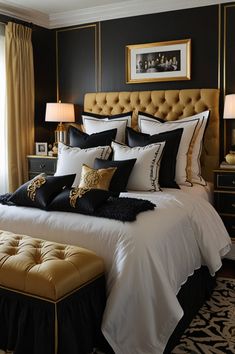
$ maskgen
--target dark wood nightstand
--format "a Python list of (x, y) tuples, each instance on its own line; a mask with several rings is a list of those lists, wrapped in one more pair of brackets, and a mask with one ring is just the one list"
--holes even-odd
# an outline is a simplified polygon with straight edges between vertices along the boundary
[(44, 172), (48, 175), (54, 175), (54, 174), (56, 170), (57, 161), (57, 157), (44, 156), (34, 155), (29, 155), (27, 156), (28, 162), (28, 169), (29, 179), (31, 179), (37, 175)]
[(227, 229), (229, 234), (235, 244), (235, 170), (225, 169), (219, 169), (214, 171), (214, 204), (217, 211), (220, 215)]

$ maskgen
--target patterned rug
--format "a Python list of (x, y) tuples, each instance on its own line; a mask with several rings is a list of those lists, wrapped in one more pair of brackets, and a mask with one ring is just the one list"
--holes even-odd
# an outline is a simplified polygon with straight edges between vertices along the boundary
[(188, 329), (184, 333), (179, 344), (173, 349), (172, 354), (223, 354), (221, 353), (231, 354), (235, 354), (235, 279), (221, 278), (217, 278), (217, 284), (209, 301), (206, 302), (200, 310), (198, 314), (191, 323)]

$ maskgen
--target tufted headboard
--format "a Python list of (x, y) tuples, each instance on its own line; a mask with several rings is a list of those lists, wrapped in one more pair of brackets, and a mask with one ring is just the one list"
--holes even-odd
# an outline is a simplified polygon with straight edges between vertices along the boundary
[(137, 123), (138, 111), (145, 112), (167, 120), (176, 120), (193, 115), (208, 109), (210, 110), (210, 120), (206, 131), (201, 159), (202, 173), (203, 177), (208, 181), (213, 181), (213, 169), (218, 168), (219, 158), (219, 89), (184, 89), (182, 90), (148, 91), (124, 92), (110, 92), (86, 93), (84, 100), (84, 111), (89, 112), (112, 115), (126, 112), (133, 111), (132, 122), (132, 127), (137, 129)]

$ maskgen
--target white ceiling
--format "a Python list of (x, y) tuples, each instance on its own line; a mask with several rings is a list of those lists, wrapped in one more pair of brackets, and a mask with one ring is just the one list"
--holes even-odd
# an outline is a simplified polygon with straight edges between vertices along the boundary
[(27, 21), (49, 28), (55, 28), (111, 19), (125, 17), (161, 12), (194, 7), (204, 6), (229, 2), (226, 0), (68, 0), (64, 1), (60, 0), (14, 0), (10, 1), (4, 0), (0, 1), (0, 13)]

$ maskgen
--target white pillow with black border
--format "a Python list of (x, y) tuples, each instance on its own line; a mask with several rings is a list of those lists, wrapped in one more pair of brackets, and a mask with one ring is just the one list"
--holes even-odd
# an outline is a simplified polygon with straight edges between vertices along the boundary
[(115, 140), (119, 142), (124, 143), (125, 141), (125, 134), (126, 128), (127, 126), (131, 126), (131, 120), (132, 112), (130, 112), (126, 114), (124, 113), (113, 117), (111, 116), (100, 116), (99, 119), (97, 114), (92, 115), (92, 113), (85, 113), (85, 111), (82, 115), (83, 124), (85, 132), (90, 135), (91, 134), (97, 133), (108, 130), (113, 129), (117, 129), (117, 132)]
[(143, 147), (135, 147), (131, 148), (125, 145), (116, 142), (112, 142), (111, 146), (113, 150), (113, 160), (119, 160), (136, 159), (136, 162), (133, 168), (129, 178), (127, 186), (127, 190), (146, 191), (160, 191), (159, 180), (159, 174), (160, 164), (162, 156), (164, 150), (165, 142), (151, 144)]
[(62, 143), (58, 143), (58, 158), (56, 171), (54, 176), (58, 176), (76, 173), (76, 176), (73, 185), (73, 187), (79, 186), (81, 175), (83, 163), (89, 166), (93, 166), (96, 158), (103, 159), (107, 160), (109, 157), (112, 150), (110, 146), (102, 146), (91, 148), (85, 149), (81, 149), (77, 147), (70, 147)]
[[(159, 120), (144, 115), (144, 113), (139, 113), (138, 120), (140, 131), (144, 133), (153, 134), (178, 128), (184, 128), (177, 156), (176, 173), (176, 179), (177, 183), (187, 185), (197, 184), (206, 185), (205, 181), (201, 175), (201, 165), (200, 160), (202, 149), (204, 135), (208, 123), (210, 111), (208, 109), (207, 111), (201, 112), (192, 116), (175, 121), (167, 121), (163, 122)], [(186, 154), (186, 168), (185, 165), (185, 152)]]
[(192, 186), (192, 184), (189, 180), (187, 176), (187, 165), (188, 155), (190, 144), (196, 131), (197, 125), (199, 124), (199, 120), (197, 119), (191, 121), (185, 122), (175, 121), (167, 122), (169, 121), (164, 122), (164, 123), (156, 119), (146, 117), (140, 114), (138, 117), (139, 128), (142, 133), (146, 133), (151, 135), (173, 130), (180, 128), (183, 128), (183, 132), (178, 150), (176, 161), (176, 170), (175, 179), (177, 184), (182, 185)]

